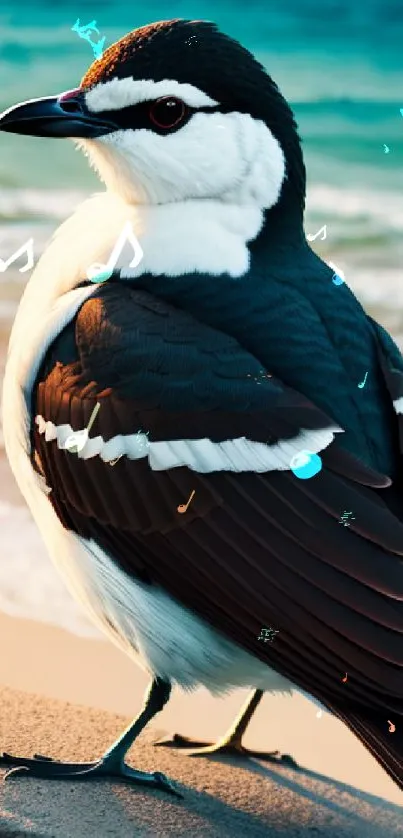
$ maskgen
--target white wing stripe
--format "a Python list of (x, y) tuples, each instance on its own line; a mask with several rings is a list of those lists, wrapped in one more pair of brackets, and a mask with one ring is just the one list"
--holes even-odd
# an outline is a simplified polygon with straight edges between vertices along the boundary
[[(288, 470), (293, 457), (304, 449), (316, 454), (332, 442), (335, 433), (343, 431), (336, 426), (328, 429), (316, 431), (302, 430), (293, 440), (283, 441), (271, 446), (264, 443), (251, 441), (243, 437), (216, 443), (207, 438), (194, 440), (175, 440), (149, 443), (147, 433), (139, 432), (128, 435), (117, 435), (105, 443), (102, 436), (90, 437), (80, 452), (71, 456), (88, 459), (99, 455), (104, 463), (124, 455), (131, 461), (148, 456), (150, 468), (156, 471), (163, 471), (182, 466), (186, 466), (199, 473), (208, 473), (218, 471), (244, 472), (249, 471), (260, 473), (273, 470)], [(57, 439), (58, 448), (63, 449), (68, 438), (74, 434), (70, 424), (56, 426), (39, 415), (35, 419), (40, 434), (44, 433), (46, 442)]]

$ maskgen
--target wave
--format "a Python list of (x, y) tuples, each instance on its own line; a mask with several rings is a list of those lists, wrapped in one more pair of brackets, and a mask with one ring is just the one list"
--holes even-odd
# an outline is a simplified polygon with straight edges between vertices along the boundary
[(59, 626), (81, 637), (101, 639), (101, 633), (88, 622), (85, 616), (68, 592), (47, 554), (37, 528), (27, 508), (0, 502), (1, 553), (0, 570), (0, 610), (7, 614)]
[(389, 190), (375, 190), (360, 188), (340, 188), (318, 183), (309, 187), (307, 193), (307, 212), (314, 214), (324, 213), (331, 217), (361, 220), (370, 219), (390, 230), (403, 230), (403, 204), (400, 192)]
[(2, 188), (0, 195), (0, 221), (12, 220), (49, 219), (58, 219), (62, 220), (72, 214), (77, 206), (89, 196), (89, 192), (78, 190), (57, 189), (53, 190), (27, 189), (22, 188), (12, 189)]
[[(357, 187), (352, 188), (327, 184), (318, 181), (308, 184), (307, 193), (307, 213), (325, 213), (333, 217), (355, 218), (359, 219), (372, 218), (377, 221), (387, 222), (392, 229), (403, 229), (403, 204), (400, 190), (382, 190)], [(3, 188), (0, 193), (0, 222), (9, 221), (1, 228), (1, 235), (7, 235), (7, 229), (12, 229), (12, 222), (41, 222), (53, 220), (62, 221), (74, 212), (78, 205), (92, 195), (93, 191), (59, 189), (53, 190), (28, 189), (24, 188), (11, 189)], [(32, 236), (32, 225), (29, 229)]]

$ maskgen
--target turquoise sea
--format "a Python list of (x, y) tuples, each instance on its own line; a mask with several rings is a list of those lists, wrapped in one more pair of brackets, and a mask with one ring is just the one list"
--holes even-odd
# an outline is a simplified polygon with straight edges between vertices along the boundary
[[(238, 0), (175, 0), (171, 3), (116, 0), (58, 0), (2, 0), (0, 7), (0, 111), (27, 99), (56, 94), (77, 86), (93, 58), (91, 46), (71, 29), (78, 17), (82, 25), (94, 20), (107, 47), (132, 29), (152, 21), (176, 17), (210, 19), (252, 51), (266, 67), (294, 109), (302, 139), (308, 178), (306, 232), (314, 233), (326, 223), (327, 239), (312, 244), (323, 257), (344, 271), (346, 280), (370, 311), (403, 343), (403, 116), (403, 0), (251, 0), (247, 4)], [(29, 238), (34, 237), (36, 261), (51, 234), (85, 196), (100, 189), (99, 180), (72, 142), (0, 134), (0, 257), (7, 258)], [(25, 508), (11, 505), (7, 493), (0, 493), (1, 554), (0, 571), (0, 608), (65, 624), (74, 630), (73, 606), (58, 579), (52, 573), (41, 542)], [(26, 277), (13, 266), (0, 276), (0, 380), (8, 333)], [(30, 578), (33, 584), (21, 586), (23, 579)]]
[[(29, 98), (50, 95), (77, 86), (93, 57), (90, 45), (70, 29), (79, 16), (81, 24), (95, 19), (107, 46), (133, 28), (151, 21), (172, 17), (204, 18), (216, 21), (222, 29), (243, 42), (261, 60), (294, 108), (302, 138), (308, 174), (307, 226), (313, 231), (326, 222), (329, 235), (321, 253), (360, 275), (363, 270), (376, 281), (388, 285), (389, 271), (399, 271), (403, 254), (403, 116), (403, 9), (401, 0), (324, 0), (320, 3), (313, 0), (253, 0), (246, 5), (235, 0), (177, 0), (173, 3), (94, 0), (50, 2), (2, 0), (0, 15), (0, 110)], [(26, 224), (40, 235), (40, 224), (49, 220), (51, 228), (68, 214), (77, 200), (76, 192), (97, 190), (97, 178), (70, 142), (2, 134), (0, 144), (0, 254), (16, 242), (15, 225)]]
[[(172, 3), (113, 0), (62, 0), (57, 5), (46, 0), (2, 0), (0, 15), (0, 110), (26, 99), (54, 94), (77, 86), (93, 58), (91, 46), (71, 30), (78, 16), (82, 24), (95, 19), (106, 46), (136, 27), (155, 20), (177, 17), (211, 19), (255, 53), (271, 74), (294, 109), (302, 138), (308, 176), (306, 228), (312, 233), (327, 223), (327, 240), (315, 244), (326, 259), (340, 266), (356, 291), (373, 304), (403, 302), (401, 265), (403, 258), (403, 122), (403, 9), (401, 0), (322, 0), (252, 0), (247, 4), (234, 0), (176, 0)], [(10, 253), (33, 233), (38, 256), (54, 227), (71, 212), (83, 193), (98, 190), (98, 180), (71, 142), (3, 134), (0, 138), (0, 255)], [(8, 318), (14, 307), (8, 304), (2, 307), (0, 275), (0, 316)]]

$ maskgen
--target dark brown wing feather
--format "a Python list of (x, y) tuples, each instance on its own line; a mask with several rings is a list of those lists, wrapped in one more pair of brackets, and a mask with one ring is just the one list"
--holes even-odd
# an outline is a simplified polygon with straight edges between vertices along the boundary
[[(236, 643), (269, 664), (326, 705), (350, 727), (402, 788), (403, 776), (403, 523), (396, 511), (401, 500), (388, 478), (373, 471), (342, 449), (337, 438), (321, 455), (324, 468), (310, 480), (299, 480), (289, 471), (199, 473), (184, 466), (153, 472), (147, 458), (129, 461), (125, 456), (112, 467), (96, 457), (85, 461), (61, 449), (35, 430), (35, 448), (51, 492), (49, 498), (64, 525), (87, 538), (93, 538), (128, 574), (157, 584)], [(141, 429), (148, 432), (150, 444), (157, 440), (210, 438), (217, 442), (243, 436), (275, 446), (280, 438), (293, 439), (303, 427), (314, 430), (331, 427), (331, 420), (306, 399), (270, 377), (260, 388), (252, 383), (261, 370), (259, 362), (233, 341), (143, 292), (127, 292), (122, 305), (121, 290), (103, 288), (96, 300), (87, 301), (77, 318), (75, 355), (56, 344), (39, 376), (36, 398), (36, 413), (58, 425), (69, 424), (76, 429), (85, 428), (97, 399), (102, 405), (90, 436), (102, 435), (105, 440)], [(280, 630), (272, 644), (257, 640), (263, 625)], [(354, 518), (347, 527), (339, 524), (343, 510), (353, 510)], [(185, 515), (178, 514), (177, 505), (185, 503), (193, 490), (195, 495)], [(395, 719), (396, 733), (389, 734), (387, 719)], [(347, 670), (348, 684), (341, 682)]]

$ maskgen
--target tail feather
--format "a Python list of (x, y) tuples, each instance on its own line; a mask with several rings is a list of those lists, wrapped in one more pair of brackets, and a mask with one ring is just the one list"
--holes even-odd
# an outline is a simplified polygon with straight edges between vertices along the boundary
[(370, 752), (377, 761), (394, 781), (399, 788), (403, 790), (403, 715), (397, 714), (392, 710), (388, 712), (388, 720), (378, 712), (367, 712), (363, 709), (347, 708), (342, 709), (334, 707), (330, 708), (336, 716), (340, 718)]

